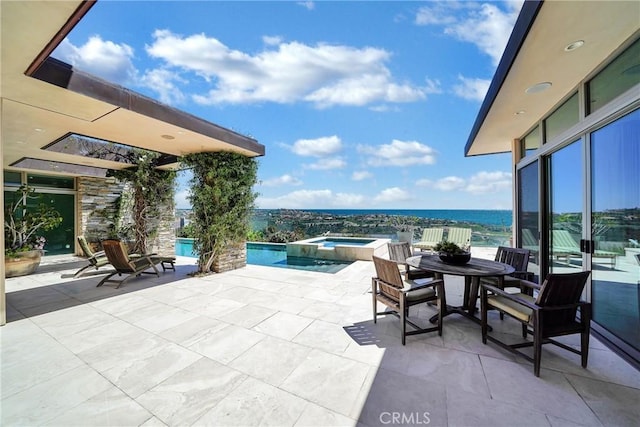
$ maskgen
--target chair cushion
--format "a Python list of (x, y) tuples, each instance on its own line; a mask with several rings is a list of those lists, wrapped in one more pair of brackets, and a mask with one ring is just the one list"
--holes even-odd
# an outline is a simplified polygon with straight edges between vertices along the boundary
[[(514, 301), (503, 296), (497, 295), (490, 295), (487, 301), (489, 306), (491, 306), (501, 310), (510, 315), (524, 322), (528, 323), (531, 318), (533, 310)], [(513, 294), (513, 295), (535, 304), (535, 298), (531, 296), (521, 293)]]
[[(437, 293), (433, 287), (427, 287), (420, 289), (407, 292), (407, 302), (412, 302), (435, 297)], [(433, 281), (433, 279), (419, 279), (414, 281), (412, 280), (405, 280), (405, 283), (411, 287), (412, 286), (421, 285)]]
[(434, 289), (432, 288), (424, 288), (417, 290), (408, 292), (407, 295), (407, 301), (411, 302), (429, 298), (431, 297), (435, 297), (436, 293)]
[[(512, 276), (504, 276), (503, 281), (505, 287), (515, 287), (520, 288), (520, 279)], [(498, 277), (483, 277), (481, 280), (482, 282), (491, 284), (498, 287), (499, 281)]]

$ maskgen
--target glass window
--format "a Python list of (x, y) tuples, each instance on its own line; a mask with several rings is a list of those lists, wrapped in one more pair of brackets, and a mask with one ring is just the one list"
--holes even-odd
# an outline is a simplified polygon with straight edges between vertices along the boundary
[(22, 178), (22, 174), (19, 172), (7, 171), (3, 171), (4, 183), (5, 186), (17, 186), (21, 185)]
[(525, 157), (529, 155), (534, 151), (540, 147), (540, 140), (541, 142), (540, 133), (540, 128), (541, 127), (537, 126), (521, 140), (521, 144), (522, 156)]
[(592, 133), (591, 137), (592, 233), (595, 249), (592, 259), (592, 286), (593, 320), (637, 350), (640, 350), (640, 258), (640, 225), (640, 110), (637, 110)]
[(539, 256), (539, 220), (538, 222), (540, 208), (539, 203), (539, 180), (538, 163), (537, 161), (519, 170), (518, 187), (518, 193), (519, 197), (518, 204), (518, 237), (519, 247), (525, 248), (530, 250), (530, 263), (538, 264)]
[(548, 219), (550, 227), (548, 238), (550, 243), (549, 252), (549, 273), (565, 273), (573, 271), (577, 268), (581, 268), (582, 254), (579, 243), (582, 238), (583, 208), (584, 191), (583, 190), (582, 144), (579, 140), (553, 153), (548, 159), (548, 179), (549, 215)]
[(576, 93), (551, 114), (544, 122), (545, 130), (545, 142), (551, 141), (558, 135), (572, 126), (579, 122), (579, 106), (578, 93)]
[(587, 83), (588, 96), (587, 115), (594, 112), (615, 98), (634, 86), (640, 83), (640, 40), (638, 40), (613, 61), (590, 81)]
[[(46, 241), (44, 249), (46, 255), (56, 255), (73, 253), (74, 249), (75, 219), (75, 196), (72, 194), (61, 194), (39, 193), (35, 192), (28, 200), (27, 210), (36, 210), (40, 204), (52, 205), (59, 212), (63, 219), (62, 223), (57, 227), (52, 230), (39, 230), (36, 235), (44, 237)], [(19, 193), (14, 189), (11, 191), (4, 191), (5, 206), (16, 203), (18, 198)]]
[(45, 251), (45, 255), (56, 255), (73, 253), (75, 248), (74, 244), (75, 224), (75, 196), (72, 194), (48, 194), (42, 194), (42, 202), (54, 206), (57, 211), (61, 214), (63, 221), (59, 226), (52, 230), (44, 231), (38, 234), (46, 238)]
[(27, 177), (27, 181), (30, 186), (37, 187), (62, 188), (67, 189), (74, 189), (74, 178), (55, 176), (39, 175), (29, 174)]

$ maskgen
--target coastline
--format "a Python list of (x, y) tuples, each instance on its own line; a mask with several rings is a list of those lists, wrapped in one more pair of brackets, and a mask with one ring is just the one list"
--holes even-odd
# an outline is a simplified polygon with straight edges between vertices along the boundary
[[(463, 227), (472, 229), (472, 246), (494, 247), (508, 245), (511, 237), (511, 223), (505, 224), (505, 217), (511, 219), (512, 211), (472, 210), (336, 210), (257, 209), (254, 213), (251, 223), (252, 229), (257, 232), (282, 232), (295, 233), (306, 238), (323, 235), (389, 238), (393, 240), (397, 237), (397, 231), (413, 230), (413, 241), (419, 240), (425, 227)], [(448, 215), (449, 217), (431, 217), (434, 213), (438, 216)], [(459, 218), (470, 218), (473, 220), (463, 220)], [(402, 213), (413, 213), (408, 215)]]

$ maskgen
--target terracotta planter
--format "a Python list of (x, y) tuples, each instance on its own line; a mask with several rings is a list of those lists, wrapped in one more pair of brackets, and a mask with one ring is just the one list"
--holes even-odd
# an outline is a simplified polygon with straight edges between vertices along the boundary
[(41, 261), (42, 252), (39, 250), (30, 250), (32, 251), (21, 252), (14, 256), (10, 257), (5, 257), (5, 277), (7, 278), (27, 275), (35, 272)]

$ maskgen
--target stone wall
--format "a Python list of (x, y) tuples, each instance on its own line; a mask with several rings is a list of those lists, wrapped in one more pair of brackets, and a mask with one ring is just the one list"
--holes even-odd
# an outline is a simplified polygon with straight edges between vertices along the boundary
[(99, 241), (109, 237), (113, 237), (115, 232), (115, 222), (119, 215), (119, 204), (120, 196), (124, 189), (124, 184), (112, 178), (78, 177), (77, 182), (78, 212), (77, 216), (78, 220), (78, 235), (84, 235), (87, 240), (95, 249), (99, 249)]
[[(77, 179), (78, 197), (78, 233), (85, 236), (88, 242), (93, 246), (94, 250), (100, 250), (99, 241), (109, 237), (116, 237), (116, 230), (123, 224), (115, 224), (119, 222), (125, 222), (133, 216), (128, 212), (120, 212), (121, 203), (124, 208), (130, 208), (132, 204), (122, 203), (121, 195), (128, 190), (126, 184), (111, 177), (107, 178), (81, 177)], [(167, 213), (159, 220), (157, 236), (149, 240), (149, 251), (165, 255), (175, 255), (174, 211), (172, 206), (160, 211)]]
[(167, 214), (160, 218), (157, 226), (158, 228), (158, 234), (154, 238), (149, 240), (150, 247), (150, 251), (153, 252), (165, 255), (175, 255), (175, 239), (174, 220), (175, 216), (173, 206), (162, 211)]
[(218, 273), (241, 268), (246, 266), (246, 244), (243, 242), (236, 245), (229, 245), (224, 252), (219, 254), (216, 258), (213, 265), (213, 270)]

